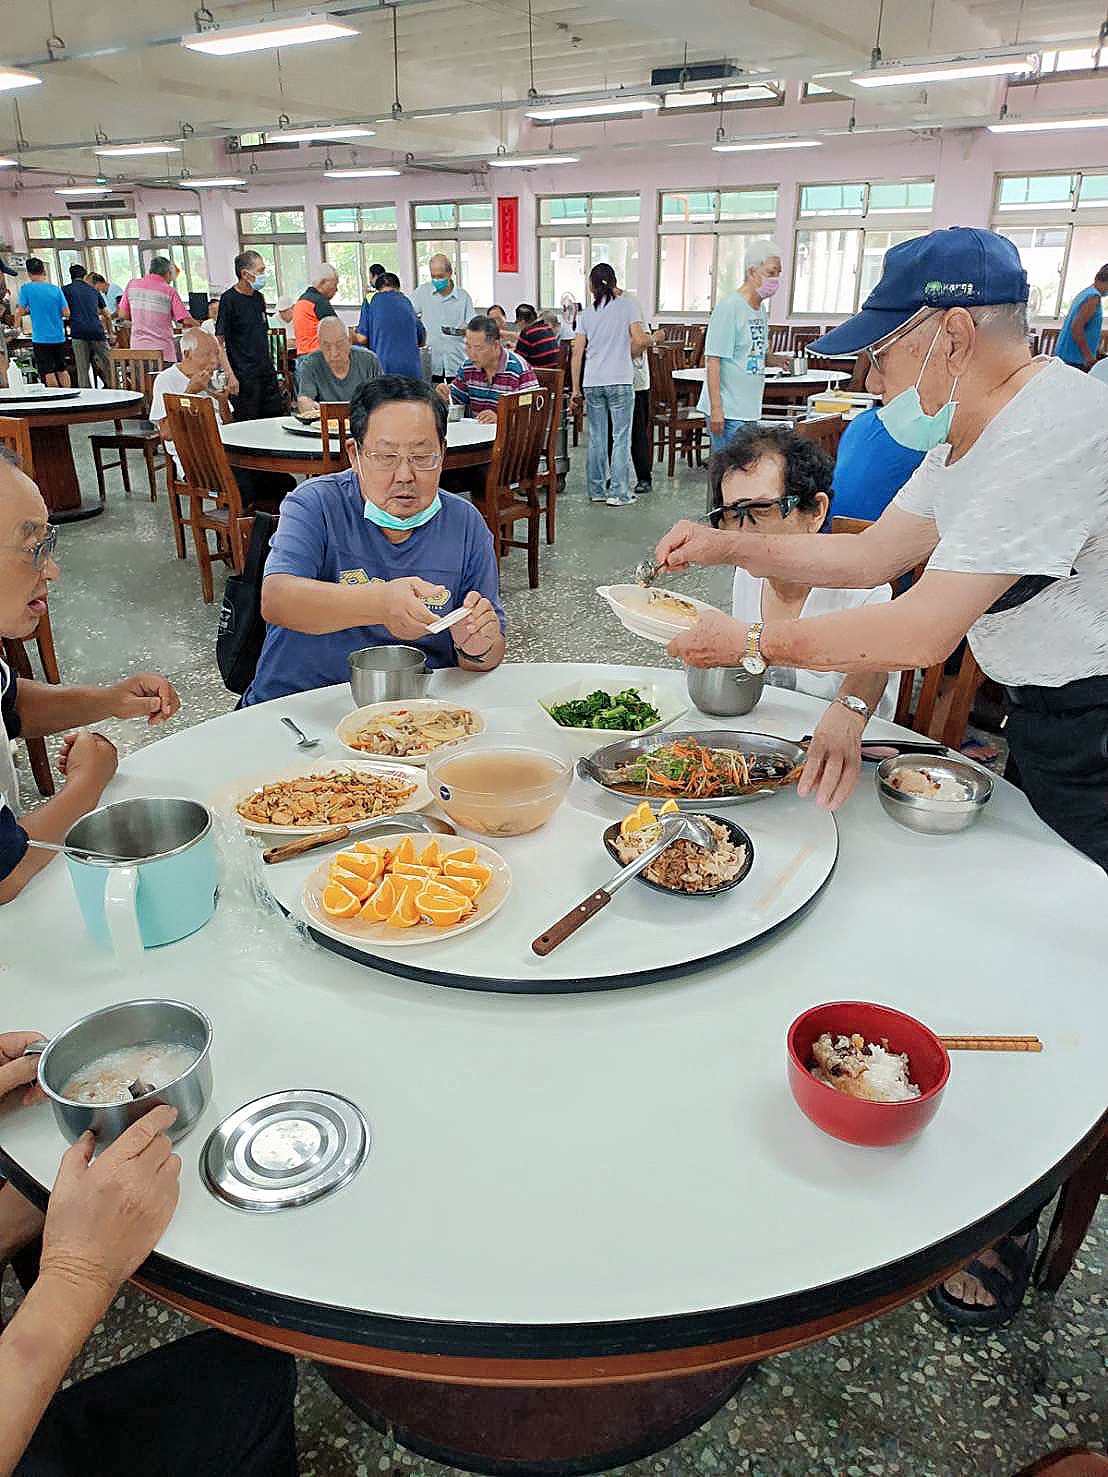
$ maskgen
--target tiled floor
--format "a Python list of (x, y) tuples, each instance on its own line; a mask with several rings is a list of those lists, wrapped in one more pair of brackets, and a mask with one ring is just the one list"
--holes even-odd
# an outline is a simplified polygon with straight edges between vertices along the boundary
[[(697, 1433), (658, 1456), (622, 1470), (639, 1477), (748, 1473), (768, 1477), (1005, 1477), (1048, 1449), (1103, 1441), (1108, 1420), (1108, 1213), (1102, 1211), (1071, 1275), (1056, 1299), (1032, 1296), (1014, 1324), (994, 1336), (961, 1337), (944, 1329), (924, 1302), (910, 1305), (869, 1325), (767, 1363), (730, 1404)], [(192, 723), (234, 707), (216, 675), (213, 652), (218, 607), (201, 604), (195, 563), (174, 560), (166, 505), (113, 491), (103, 518), (63, 529), (59, 552), (64, 577), (50, 600), (63, 677), (106, 682), (128, 671), (153, 667), (169, 672), (185, 700), (179, 723)], [(503, 567), (512, 659), (643, 660), (643, 645), (613, 623), (593, 592), (598, 583), (623, 580), (674, 518), (703, 510), (703, 474), (683, 473), (672, 483), (659, 477), (655, 492), (626, 510), (587, 506), (580, 480), (583, 452), (578, 452), (566, 496), (560, 501), (558, 544), (543, 551), (542, 587), (528, 592), (521, 554), (512, 554)], [(303, 1366), (297, 1407), (302, 1477), (370, 1477), (378, 1472), (450, 1477), (446, 1469), (412, 1455), (351, 1417), (314, 1371)], [(175, 1336), (189, 1325), (151, 1300), (129, 1289), (90, 1341), (74, 1373), (90, 1373)], [(713, 571), (688, 580), (682, 586), (723, 604), (727, 574)], [(136, 726), (109, 725), (123, 749), (142, 743), (146, 734)], [(79, 462), (86, 487), (94, 485), (82, 437), (77, 433)]]

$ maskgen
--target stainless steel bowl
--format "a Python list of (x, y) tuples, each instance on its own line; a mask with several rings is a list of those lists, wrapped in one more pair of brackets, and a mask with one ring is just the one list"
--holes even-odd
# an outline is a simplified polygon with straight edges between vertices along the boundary
[[(963, 831), (975, 823), (992, 794), (992, 782), (987, 773), (975, 765), (956, 758), (924, 753), (905, 753), (886, 758), (877, 768), (875, 781), (880, 801), (887, 814), (900, 824), (919, 832), (931, 834), (947, 834)], [(890, 781), (896, 771), (905, 768), (917, 768), (957, 784), (964, 793), (954, 798), (932, 798), (910, 794), (894, 787)]]
[[(73, 1142), (91, 1128), (101, 1146), (109, 1144), (153, 1108), (164, 1103), (177, 1107), (178, 1115), (168, 1134), (175, 1141), (184, 1136), (204, 1111), (212, 1092), (210, 1053), (212, 1026), (208, 1017), (194, 1006), (173, 1000), (147, 999), (130, 1001), (98, 1010), (76, 1021), (46, 1043), (35, 1043), (27, 1052), (40, 1051), (37, 1082), (51, 1102), (58, 1125), (65, 1137)], [(61, 1090), (76, 1073), (107, 1053), (152, 1042), (195, 1047), (197, 1058), (183, 1074), (168, 1085), (122, 1105), (98, 1106), (79, 1103), (62, 1096)]]
[(431, 675), (425, 665), (425, 653), (417, 647), (398, 644), (365, 648), (354, 652), (349, 656), (351, 690), (356, 706), (361, 707), (380, 702), (427, 697)]
[(700, 711), (715, 716), (742, 716), (752, 711), (761, 698), (765, 680), (764, 675), (753, 675), (740, 667), (686, 668), (686, 684), (690, 699)]

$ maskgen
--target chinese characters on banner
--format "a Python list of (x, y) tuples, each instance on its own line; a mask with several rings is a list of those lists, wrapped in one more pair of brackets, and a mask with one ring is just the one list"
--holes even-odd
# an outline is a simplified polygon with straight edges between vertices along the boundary
[(519, 197), (497, 197), (497, 271), (504, 273), (517, 273), (519, 269)]

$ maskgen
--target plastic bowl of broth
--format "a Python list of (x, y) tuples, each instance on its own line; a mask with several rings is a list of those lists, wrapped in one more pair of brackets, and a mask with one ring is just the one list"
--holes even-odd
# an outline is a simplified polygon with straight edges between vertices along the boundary
[(432, 794), (445, 813), (458, 826), (481, 835), (499, 837), (527, 834), (545, 824), (561, 805), (572, 782), (573, 768), (564, 756), (519, 740), (474, 740), (463, 747), (442, 751), (428, 758), (427, 777)]

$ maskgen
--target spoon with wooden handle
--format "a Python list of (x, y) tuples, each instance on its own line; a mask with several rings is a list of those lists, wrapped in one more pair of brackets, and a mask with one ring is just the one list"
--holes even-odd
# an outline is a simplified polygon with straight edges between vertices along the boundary
[(346, 840), (349, 836), (392, 831), (407, 831), (455, 835), (456, 831), (451, 824), (436, 817), (416, 814), (404, 814), (375, 818), (349, 825), (339, 825), (324, 831), (304, 836), (268, 849), (262, 853), (263, 862), (270, 864), (289, 860), (330, 844)]

